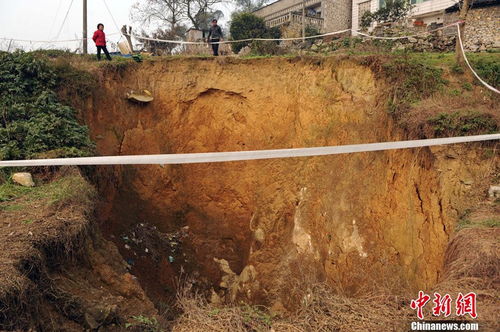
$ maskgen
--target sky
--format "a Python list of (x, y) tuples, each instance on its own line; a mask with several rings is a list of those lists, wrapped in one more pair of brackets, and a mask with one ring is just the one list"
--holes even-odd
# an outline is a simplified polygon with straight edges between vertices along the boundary
[[(55, 40), (64, 40), (81, 38), (82, 32), (82, 0), (4, 0), (0, 0), (0, 38), (50, 41)], [(88, 0), (88, 30), (90, 39), (98, 23), (104, 23), (105, 31), (108, 35), (108, 41), (112, 44), (117, 42), (120, 37), (112, 34), (118, 32), (111, 16), (108, 12), (104, 2), (108, 5), (119, 28), (125, 24), (135, 26), (130, 20), (130, 8), (138, 0)], [(25, 49), (50, 48), (66, 48), (73, 50), (80, 46), (80, 42), (48, 43), (15, 42), (13, 46), (21, 47)], [(221, 4), (220, 9), (225, 13), (226, 19), (220, 21), (223, 25), (232, 10), (232, 4)], [(0, 40), (0, 49), (4, 50), (9, 46), (9, 41)], [(96, 50), (91, 40), (89, 46), (89, 52)], [(64, 25), (62, 25), (66, 12), (68, 16)], [(73, 1), (71, 8), (68, 12), (72, 1)]]

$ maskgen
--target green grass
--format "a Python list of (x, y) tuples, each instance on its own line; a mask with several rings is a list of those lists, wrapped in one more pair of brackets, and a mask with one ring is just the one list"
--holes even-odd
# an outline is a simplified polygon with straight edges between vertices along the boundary
[(0, 202), (4, 202), (0, 207), (4, 211), (18, 211), (29, 207), (30, 203), (42, 201), (48, 206), (57, 207), (72, 203), (87, 205), (91, 203), (94, 196), (94, 188), (79, 175), (68, 175), (52, 182), (31, 188), (17, 185), (9, 181), (0, 186)]
[(456, 111), (449, 113), (441, 112), (426, 121), (433, 127), (435, 136), (438, 137), (446, 137), (456, 135), (461, 135), (484, 134), (494, 133), (498, 130), (498, 126), (492, 115), (479, 112), (472, 110), (467, 111)]
[(113, 61), (101, 60), (98, 64), (99, 67), (111, 72), (122, 73), (128, 68), (136, 64), (136, 63), (132, 58), (118, 57), (113, 57), (112, 60)]
[(138, 328), (142, 331), (150, 331), (148, 332), (162, 331), (159, 325), (159, 323), (155, 317), (151, 318), (141, 315), (139, 316), (133, 316), (134, 323), (126, 323), (125, 326), (126, 329), (134, 328)]
[(11, 205), (1, 205), (0, 208), (1, 211), (11, 212), (12, 211), (19, 211), (25, 208), (23, 207), (25, 206), (18, 204), (13, 204)]
[(500, 227), (500, 218), (492, 218), (474, 222), (470, 221), (470, 219), (466, 218), (461, 218), (458, 223), (456, 228), (456, 232), (457, 231), (467, 228), (485, 228)]
[(34, 188), (25, 187), (13, 184), (14, 183), (8, 182), (1, 185), (0, 186), (0, 202), (3, 202), (10, 201), (17, 198), (24, 196), (32, 192)]
[(481, 78), (493, 86), (500, 87), (500, 53), (474, 53), (468, 54), (469, 60), (470, 58), (471, 65)]
[(391, 85), (392, 91), (390, 100), (388, 106), (388, 111), (397, 118), (405, 113), (413, 103), (415, 103), (422, 99), (430, 96), (435, 92), (443, 88), (448, 83), (443, 77), (443, 70), (434, 65), (420, 59), (414, 59), (410, 57), (402, 56), (398, 56), (391, 59), (382, 65), (383, 71)]
[[(466, 53), (471, 65), (481, 78), (483, 79), (493, 86), (500, 86), (500, 53), (492, 53)], [(450, 69), (451, 73), (459, 75), (463, 74), (470, 69), (466, 68), (463, 68), (456, 63), (456, 57), (455, 53), (411, 53), (410, 57), (428, 65), (437, 67)]]
[(442, 67), (446, 67), (450, 68), (456, 64), (455, 57), (455, 53), (438, 53), (423, 52), (419, 53), (410, 53), (409, 56), (413, 59), (417, 60), (421, 63), (431, 66)]

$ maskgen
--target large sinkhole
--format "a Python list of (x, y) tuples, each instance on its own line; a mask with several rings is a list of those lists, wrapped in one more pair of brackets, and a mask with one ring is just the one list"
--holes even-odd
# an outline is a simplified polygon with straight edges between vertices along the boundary
[[(97, 169), (96, 180), (101, 196), (97, 214), (106, 237), (113, 240), (150, 297), (158, 302), (174, 293), (177, 278), (183, 275), (193, 275), (203, 287), (212, 288), (221, 296), (265, 303), (276, 301), (286, 294), (290, 279), (297, 277), (326, 282), (349, 294), (384, 286), (392, 290), (426, 288), (437, 282), (450, 232), (449, 200), (443, 198), (434, 154), (428, 149), (403, 150), (296, 159), (165, 166), (104, 166)], [(403, 133), (393, 126), (388, 114), (384, 83), (376, 78), (369, 68), (346, 60), (325, 60), (320, 62), (282, 58), (240, 62), (190, 59), (146, 63), (109, 76), (102, 80), (100, 89), (88, 100), (84, 114), (100, 155), (119, 155), (233, 151), (321, 146), (377, 142), (403, 139)], [(127, 91), (142, 89), (151, 91), (155, 99), (147, 105), (132, 104), (123, 97)]]

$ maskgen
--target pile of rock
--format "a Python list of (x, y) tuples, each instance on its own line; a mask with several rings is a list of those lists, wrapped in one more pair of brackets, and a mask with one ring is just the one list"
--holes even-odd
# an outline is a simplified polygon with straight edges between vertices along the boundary
[(337, 39), (330, 42), (326, 42), (322, 40), (318, 40), (313, 43), (309, 50), (318, 53), (327, 53), (345, 49), (366, 49), (370, 47), (381, 48), (390, 51), (407, 50), (417, 52), (446, 52), (453, 51), (455, 47), (456, 37), (453, 35), (430, 34), (393, 40), (386, 40), (363, 38), (358, 37)]
[(392, 50), (409, 50), (419, 52), (446, 52), (453, 51), (455, 47), (456, 43), (456, 37), (452, 35), (443, 35), (429, 34), (431, 35), (426, 35), (411, 37), (403, 39), (396, 40)]

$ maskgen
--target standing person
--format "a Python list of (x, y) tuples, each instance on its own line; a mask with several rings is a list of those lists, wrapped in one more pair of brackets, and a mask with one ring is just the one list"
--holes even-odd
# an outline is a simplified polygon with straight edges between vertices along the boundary
[(108, 51), (106, 47), (106, 39), (104, 31), (104, 26), (101, 22), (97, 25), (97, 29), (94, 33), (94, 34), (92, 38), (97, 48), (97, 58), (100, 62), (101, 58), (101, 51), (105, 51), (104, 52), (106, 56), (107, 60), (111, 61), (111, 58)]
[(213, 19), (211, 23), (212, 23), (211, 27), (210, 27), (207, 39), (208, 43), (212, 45), (213, 55), (215, 56), (219, 56), (218, 52), (219, 46), (218, 42), (223, 41), (223, 35), (220, 26), (218, 26), (217, 21), (216, 19)]

